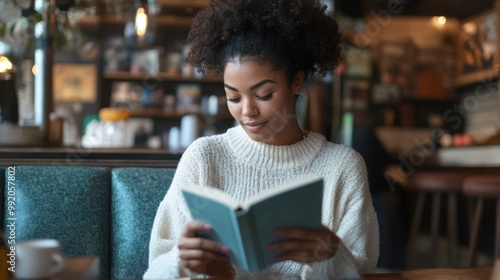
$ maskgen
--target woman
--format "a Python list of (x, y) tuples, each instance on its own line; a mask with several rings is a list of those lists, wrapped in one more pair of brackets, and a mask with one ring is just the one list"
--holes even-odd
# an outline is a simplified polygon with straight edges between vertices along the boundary
[(281, 252), (278, 262), (252, 276), (277, 276), (319, 279), (336, 279), (359, 278), (362, 273), (373, 272), (378, 256), (378, 225), (368, 188), (366, 169), (362, 158), (348, 147), (327, 142), (323, 136), (302, 130), (296, 118), (295, 104), (299, 94), (304, 91), (305, 84), (316, 75), (332, 70), (340, 60), (340, 35), (337, 23), (324, 12), (325, 8), (316, 0), (212, 0), (211, 5), (196, 17), (188, 37), (191, 49), (186, 61), (204, 72), (209, 70), (223, 78), (229, 111), (239, 124), (224, 134), (197, 139), (183, 154), (171, 186), (159, 207), (152, 231), (150, 246), (149, 268), (144, 275), (144, 279), (208, 276), (249, 275), (245, 271), (230, 264), (227, 257), (228, 250), (225, 246), (197, 236), (196, 231), (211, 231), (211, 226), (192, 220), (179, 187), (194, 183), (220, 188), (241, 203), (261, 191), (306, 174), (317, 174), (324, 178), (325, 185), (322, 212), (323, 229), (315, 230), (296, 228), (277, 231), (286, 241), (271, 245), (268, 250)]

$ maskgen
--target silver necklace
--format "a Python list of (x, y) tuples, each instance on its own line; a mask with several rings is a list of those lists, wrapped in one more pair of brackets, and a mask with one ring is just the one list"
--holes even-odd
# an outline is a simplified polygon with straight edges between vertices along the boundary
[(309, 131), (305, 130), (302, 130), (302, 133), (303, 139), (307, 138), (309, 134)]

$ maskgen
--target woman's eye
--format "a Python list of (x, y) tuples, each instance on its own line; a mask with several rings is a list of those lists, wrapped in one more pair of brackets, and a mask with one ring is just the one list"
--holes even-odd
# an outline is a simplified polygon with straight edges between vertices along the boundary
[(240, 100), (240, 98), (226, 98), (227, 101), (233, 103), (238, 103)]
[(256, 98), (264, 101), (270, 100), (272, 97), (273, 93), (269, 93), (271, 94), (268, 94), (264, 96), (256, 96)]

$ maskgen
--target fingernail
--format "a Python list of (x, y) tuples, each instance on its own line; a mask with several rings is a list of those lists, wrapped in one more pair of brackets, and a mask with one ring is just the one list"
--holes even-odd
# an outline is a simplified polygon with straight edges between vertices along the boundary
[(284, 234), (284, 232), (280, 230), (275, 230), (275, 236), (280, 237), (282, 237)]
[(210, 225), (206, 224), (204, 224), (203, 229), (207, 231), (213, 230), (212, 229), (212, 227)]
[(230, 252), (230, 248), (229, 248), (226, 246), (221, 246), (221, 249), (220, 249), (222, 253), (228, 254)]
[(277, 250), (278, 249), (277, 245), (270, 245), (267, 247), (267, 251), (269, 252), (273, 252)]

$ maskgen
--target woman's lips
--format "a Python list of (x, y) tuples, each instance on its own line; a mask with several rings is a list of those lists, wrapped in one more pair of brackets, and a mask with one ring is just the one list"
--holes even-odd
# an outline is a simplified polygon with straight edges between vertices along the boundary
[(267, 122), (249, 122), (244, 124), (247, 128), (247, 130), (253, 133), (257, 133), (264, 127)]

